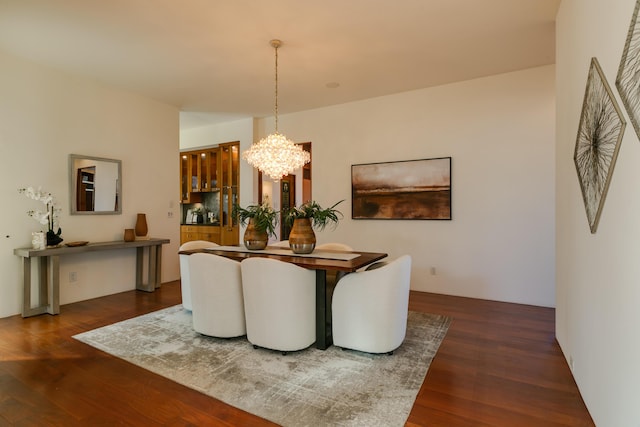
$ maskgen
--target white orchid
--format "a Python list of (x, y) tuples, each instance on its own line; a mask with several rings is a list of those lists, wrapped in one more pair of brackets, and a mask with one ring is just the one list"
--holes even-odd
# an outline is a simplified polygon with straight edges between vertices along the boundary
[(27, 211), (27, 214), (43, 225), (49, 225), (49, 219), (50, 213), (48, 212), (44, 213), (40, 211), (30, 210), (31, 211)]
[[(53, 240), (63, 241), (60, 237), (61, 231), (58, 223), (58, 219), (61, 209), (56, 203), (52, 193), (42, 190), (40, 186), (36, 191), (33, 187), (31, 187), (17, 189), (19, 193), (24, 195), (29, 198), (43, 203), (46, 207), (46, 211), (34, 210), (27, 211), (27, 214), (43, 225), (47, 225), (48, 229), (47, 235)], [(54, 231), (57, 224), (57, 231)]]

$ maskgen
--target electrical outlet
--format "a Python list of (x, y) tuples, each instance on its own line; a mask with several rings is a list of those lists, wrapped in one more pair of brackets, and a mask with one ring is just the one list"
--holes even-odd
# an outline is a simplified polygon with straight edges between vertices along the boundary
[(434, 276), (436, 275), (436, 269), (435, 267), (431, 267), (430, 270), (430, 274)]
[(70, 272), (69, 275), (69, 281), (70, 283), (77, 282), (77, 272)]
[(172, 211), (168, 211), (167, 214), (168, 218), (173, 218), (173, 213)]

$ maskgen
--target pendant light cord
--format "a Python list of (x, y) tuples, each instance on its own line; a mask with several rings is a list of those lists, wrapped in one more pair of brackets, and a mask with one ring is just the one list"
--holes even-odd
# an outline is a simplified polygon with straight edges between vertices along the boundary
[(275, 132), (278, 133), (278, 53), (279, 41), (278, 43), (274, 43), (275, 53)]

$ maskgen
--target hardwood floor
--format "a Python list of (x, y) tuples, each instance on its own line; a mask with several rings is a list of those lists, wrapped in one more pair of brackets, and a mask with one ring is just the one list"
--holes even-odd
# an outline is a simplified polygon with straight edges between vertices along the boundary
[[(45, 315), (24, 319), (19, 316), (0, 319), (0, 425), (33, 426), (165, 425), (176, 426), (268, 426), (273, 424), (99, 351), (73, 339), (72, 335), (180, 303), (179, 282), (170, 282), (152, 294), (133, 291), (62, 306), (60, 316)], [(407, 426), (589, 426), (593, 425), (554, 336), (554, 310), (542, 308), (423, 293), (412, 292), (409, 309), (451, 316), (453, 322), (430, 368), (407, 422)]]

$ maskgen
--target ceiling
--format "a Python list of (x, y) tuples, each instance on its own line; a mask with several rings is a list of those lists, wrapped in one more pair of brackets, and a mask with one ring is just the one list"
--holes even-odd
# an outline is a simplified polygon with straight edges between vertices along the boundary
[(561, 0), (180, 0), (0, 0), (0, 50), (55, 68), (82, 75), (174, 105), (191, 114), (181, 115), (181, 127), (185, 128), (213, 122), (274, 115), (274, 51), (268, 42), (276, 37), (284, 42), (279, 51), (279, 115), (555, 63), (555, 17)]

